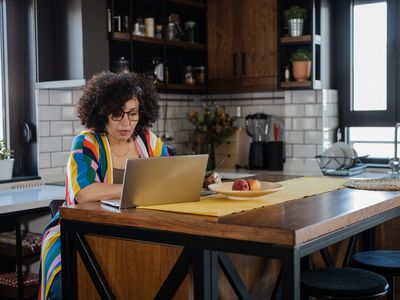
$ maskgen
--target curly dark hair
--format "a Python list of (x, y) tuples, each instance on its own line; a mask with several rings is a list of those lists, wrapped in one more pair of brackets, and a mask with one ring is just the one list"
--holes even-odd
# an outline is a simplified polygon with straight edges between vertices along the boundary
[(82, 125), (93, 130), (97, 133), (101, 134), (106, 133), (106, 125), (110, 114), (118, 115), (123, 109), (124, 105), (127, 101), (136, 97), (139, 102), (139, 109), (140, 117), (137, 125), (135, 129), (134, 135), (142, 134), (144, 128), (150, 128), (159, 116), (159, 107), (158, 102), (159, 96), (156, 91), (153, 79), (149, 76), (133, 73), (113, 73), (108, 71), (104, 71), (93, 76), (86, 84), (83, 88), (83, 93), (77, 105), (77, 113)]

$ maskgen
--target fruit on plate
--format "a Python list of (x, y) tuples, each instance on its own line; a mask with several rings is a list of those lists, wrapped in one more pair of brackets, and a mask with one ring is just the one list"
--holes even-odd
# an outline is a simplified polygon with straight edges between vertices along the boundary
[(249, 190), (249, 185), (247, 181), (243, 179), (237, 179), (233, 182), (232, 186), (232, 190), (247, 191)]
[(249, 186), (249, 189), (252, 190), (260, 190), (261, 188), (261, 182), (259, 180), (255, 179), (248, 179), (247, 182)]

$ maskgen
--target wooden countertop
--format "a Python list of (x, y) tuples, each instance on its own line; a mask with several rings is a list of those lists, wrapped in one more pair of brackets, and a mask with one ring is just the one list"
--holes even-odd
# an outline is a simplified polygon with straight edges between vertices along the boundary
[[(400, 192), (367, 191), (344, 188), (335, 191), (252, 210), (217, 218), (138, 209), (129, 209), (121, 212), (115, 209), (102, 205), (98, 202), (80, 204), (75, 206), (61, 209), (61, 218), (127, 226), (131, 226), (189, 234), (236, 239), (242, 240), (295, 246), (340, 229), (400, 206)], [(275, 181), (283, 180), (289, 178), (276, 176), (272, 178), (264, 175), (264, 180)]]

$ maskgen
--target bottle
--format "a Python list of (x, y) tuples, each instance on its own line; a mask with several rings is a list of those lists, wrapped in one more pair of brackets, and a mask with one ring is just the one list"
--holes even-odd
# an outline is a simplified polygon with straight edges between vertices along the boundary
[[(244, 127), (239, 125), (236, 130), (235, 132), (236, 148), (237, 159), (236, 163), (236, 167), (241, 168), (247, 167), (248, 166), (249, 156), (249, 146), (251, 141)], [(237, 105), (236, 117), (239, 121), (241, 117), (241, 107)]]

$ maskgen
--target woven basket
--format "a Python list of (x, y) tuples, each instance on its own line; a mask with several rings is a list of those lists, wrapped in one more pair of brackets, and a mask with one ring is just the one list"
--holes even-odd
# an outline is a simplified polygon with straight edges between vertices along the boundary
[(353, 179), (345, 182), (344, 185), (347, 187), (365, 190), (389, 191), (400, 191), (400, 180), (398, 179)]

